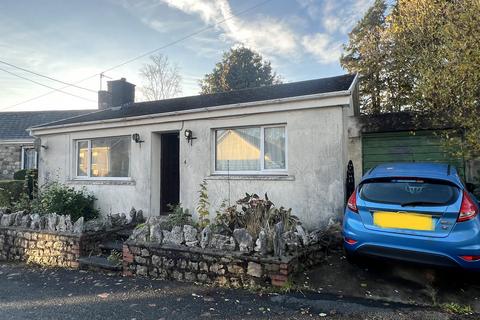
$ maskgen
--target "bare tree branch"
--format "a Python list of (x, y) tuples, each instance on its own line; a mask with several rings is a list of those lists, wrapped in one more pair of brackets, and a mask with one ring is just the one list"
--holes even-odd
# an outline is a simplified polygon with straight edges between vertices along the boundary
[(145, 100), (150, 101), (166, 99), (178, 96), (182, 92), (181, 85), (181, 78), (177, 64), (171, 64), (167, 56), (160, 54), (150, 56), (151, 63), (144, 64), (140, 71), (140, 75), (144, 81), (141, 90)]

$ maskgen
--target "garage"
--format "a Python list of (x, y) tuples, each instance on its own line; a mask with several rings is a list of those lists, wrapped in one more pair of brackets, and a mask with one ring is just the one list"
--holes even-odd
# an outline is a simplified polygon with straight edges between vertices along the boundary
[[(442, 137), (440, 133), (433, 130), (427, 130), (423, 131), (404, 131), (398, 132), (364, 133), (362, 136), (362, 147), (363, 171), (364, 173), (377, 164), (389, 162), (440, 162), (452, 164), (458, 169), (461, 176), (465, 178), (465, 161), (462, 157), (454, 156), (451, 151), (447, 149), (442, 141)], [(453, 140), (461, 140), (460, 134), (453, 134)]]

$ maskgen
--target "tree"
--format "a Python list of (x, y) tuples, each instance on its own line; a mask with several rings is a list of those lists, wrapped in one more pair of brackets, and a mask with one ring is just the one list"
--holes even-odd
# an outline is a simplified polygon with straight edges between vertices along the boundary
[(233, 48), (223, 54), (223, 58), (221, 62), (217, 63), (211, 74), (205, 75), (203, 80), (200, 81), (201, 91), (202, 94), (214, 93), (263, 86), (281, 83), (280, 79), (272, 69), (270, 61), (264, 60), (262, 56), (254, 51), (245, 47)]
[(144, 64), (140, 71), (140, 75), (143, 81), (143, 85), (141, 89), (144, 97), (147, 101), (151, 101), (171, 98), (177, 96), (181, 93), (181, 78), (178, 66), (170, 63), (168, 57), (162, 54), (158, 54), (150, 56), (150, 63)]
[(480, 0), (397, 0), (391, 11), (387, 14), (384, 0), (376, 0), (373, 6), (351, 32), (349, 42), (341, 59), (342, 66), (349, 71), (363, 74), (360, 88), (362, 111), (371, 113), (407, 110), (414, 112), (417, 118), (428, 117), (431, 125), (462, 129), (464, 133), (464, 145), (454, 147), (465, 155), (480, 153), (480, 56)]
[[(394, 9), (388, 18), (389, 27), (387, 35), (390, 42), (394, 44), (391, 56), (402, 63), (402, 73), (408, 75), (411, 82), (411, 91), (406, 96), (405, 103), (412, 110), (421, 115), (428, 116), (433, 123), (454, 128), (464, 128), (465, 144), (464, 155), (471, 153), (480, 153), (480, 77), (480, 17), (478, 13), (480, 9), (480, 0), (446, 0), (442, 1), (420, 0), (398, 0)], [(456, 146), (459, 150), (463, 146)]]
[(340, 59), (342, 67), (352, 73), (359, 73), (362, 78), (359, 89), (362, 107), (362, 111), (368, 113), (378, 113), (384, 110), (384, 93), (386, 89), (385, 72), (385, 62), (387, 54), (382, 39), (386, 28), (385, 19), (387, 7), (384, 0), (376, 0), (372, 6), (366, 13), (349, 34), (349, 40), (348, 44), (344, 45), (344, 52)]

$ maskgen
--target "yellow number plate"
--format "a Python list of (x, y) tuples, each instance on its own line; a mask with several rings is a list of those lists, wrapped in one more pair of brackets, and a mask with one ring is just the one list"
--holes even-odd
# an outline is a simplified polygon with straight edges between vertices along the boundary
[(404, 212), (386, 212), (378, 211), (374, 213), (374, 224), (379, 227), (386, 228), (405, 229), (430, 231), (434, 230), (434, 222), (432, 216), (421, 214), (410, 213)]

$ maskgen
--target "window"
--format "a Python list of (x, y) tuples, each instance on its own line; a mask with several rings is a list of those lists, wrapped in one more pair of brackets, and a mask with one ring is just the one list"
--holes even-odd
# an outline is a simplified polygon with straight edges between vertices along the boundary
[(425, 205), (431, 205), (444, 206), (454, 203), (460, 195), (459, 190), (456, 186), (440, 181), (435, 180), (415, 179), (388, 179), (370, 181), (363, 184), (360, 190), (360, 197), (365, 200), (372, 202), (393, 204), (406, 206), (410, 204)]
[(129, 176), (130, 144), (130, 136), (116, 137), (98, 138), (87, 140), (80, 140), (76, 142), (76, 177), (107, 178), (123, 178)]
[(36, 169), (37, 167), (37, 152), (34, 148), (30, 147), (22, 147), (22, 169)]
[(215, 130), (215, 172), (220, 173), (226, 173), (230, 172), (237, 173), (253, 173), (286, 172), (286, 126), (268, 126), (266, 127), (249, 127), (241, 128), (221, 129)]

